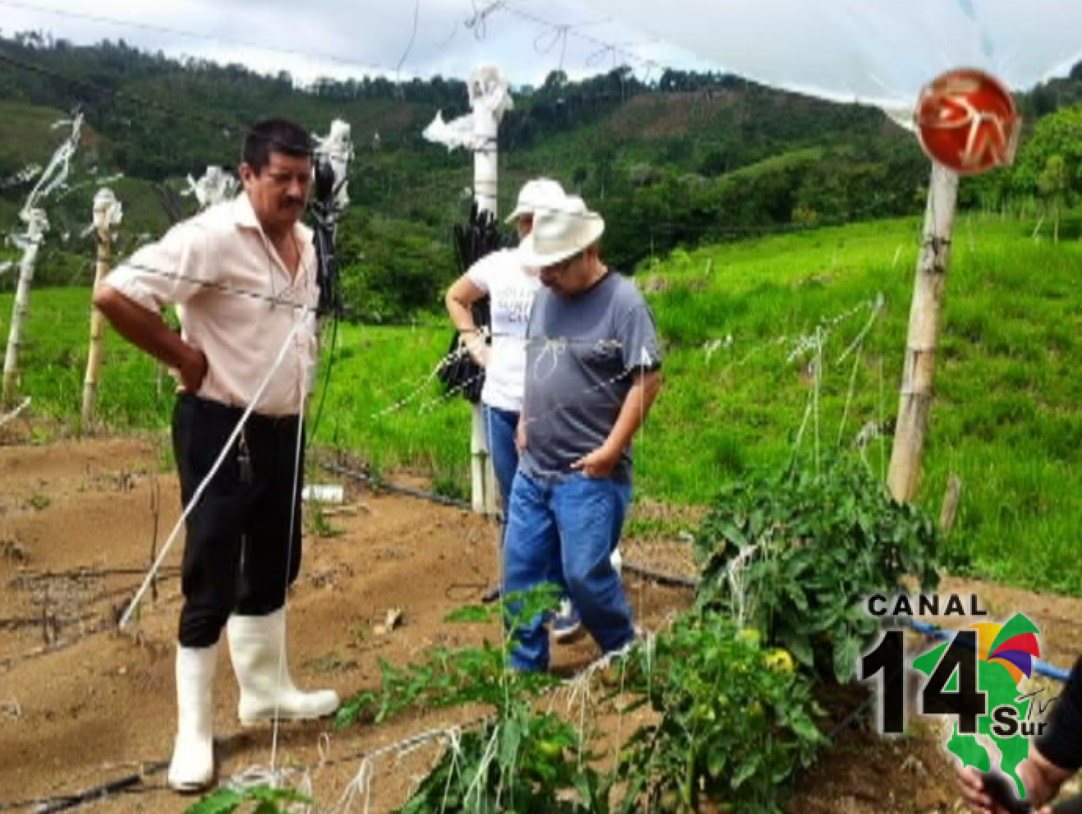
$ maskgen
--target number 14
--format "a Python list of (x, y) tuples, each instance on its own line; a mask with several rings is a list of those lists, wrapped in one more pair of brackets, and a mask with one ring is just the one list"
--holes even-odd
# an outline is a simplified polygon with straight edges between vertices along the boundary
[[(921, 713), (927, 715), (958, 715), (958, 730), (964, 734), (976, 734), (978, 718), (987, 713), (987, 694), (977, 689), (977, 633), (971, 630), (961, 630), (956, 633), (921, 692)], [(861, 658), (861, 680), (869, 680), (879, 673), (883, 675), (879, 696), (879, 729), (884, 734), (899, 734), (904, 731), (905, 717), (905, 680), (907, 669), (905, 658), (904, 635), (901, 629), (891, 629), (884, 632), (880, 642)], [(958, 677), (957, 689), (948, 691), (946, 687), (956, 673)]]

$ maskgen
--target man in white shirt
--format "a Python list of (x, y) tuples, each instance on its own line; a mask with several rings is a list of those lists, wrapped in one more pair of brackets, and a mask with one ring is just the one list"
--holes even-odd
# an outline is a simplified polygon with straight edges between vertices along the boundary
[[(242, 723), (319, 717), (334, 712), (340, 701), (333, 690), (303, 693), (292, 683), (285, 658), (285, 594), (299, 572), (301, 556), (300, 505), (303, 453), (303, 416), (310, 374), (316, 362), (315, 310), (319, 293), (311, 231), (300, 224), (312, 176), (311, 140), (305, 130), (290, 122), (272, 119), (255, 124), (246, 136), (240, 172), (244, 193), (172, 228), (159, 242), (141, 249), (111, 274), (95, 294), (95, 304), (125, 338), (175, 371), (180, 385), (173, 421), (173, 442), (185, 504), (204, 480), (247, 407), (254, 411), (189, 517), (181, 577), (184, 602), (180, 616), (176, 662), (178, 728), (168, 779), (171, 788), (188, 792), (207, 788), (214, 776), (212, 695), (218, 639), (227, 626), (231, 655), (241, 692), (238, 712)], [(161, 308), (181, 304), (181, 334), (174, 333), (161, 318)]]

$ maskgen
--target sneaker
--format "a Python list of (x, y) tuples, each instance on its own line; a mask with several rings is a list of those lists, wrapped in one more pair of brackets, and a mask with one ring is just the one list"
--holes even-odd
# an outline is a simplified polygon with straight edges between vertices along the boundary
[(552, 621), (552, 635), (556, 642), (563, 643), (573, 640), (581, 631), (582, 627), (580, 615), (569, 599), (564, 598), (561, 603), (559, 608)]
[(597, 662), (598, 666), (603, 669), (611, 666), (628, 656), (636, 647), (651, 647), (651, 642), (646, 633), (639, 627), (635, 625), (633, 638), (621, 646), (612, 650), (605, 652)]

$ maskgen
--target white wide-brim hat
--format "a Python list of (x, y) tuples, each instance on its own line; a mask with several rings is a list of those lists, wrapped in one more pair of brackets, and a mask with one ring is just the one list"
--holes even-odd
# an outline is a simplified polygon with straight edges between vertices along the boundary
[(515, 208), (505, 220), (506, 223), (511, 223), (520, 216), (536, 214), (537, 210), (557, 205), (566, 196), (561, 185), (554, 180), (546, 178), (538, 178), (526, 182), (519, 192)]
[(527, 267), (542, 269), (556, 264), (584, 250), (595, 243), (603, 234), (605, 227), (604, 219), (597, 213), (588, 210), (583, 200), (577, 196), (566, 196), (555, 205), (535, 211), (532, 231), (520, 244), (519, 249), (522, 264)]

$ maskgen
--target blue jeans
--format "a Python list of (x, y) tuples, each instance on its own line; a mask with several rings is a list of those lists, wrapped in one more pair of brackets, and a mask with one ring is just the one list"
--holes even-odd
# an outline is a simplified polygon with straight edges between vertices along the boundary
[(483, 410), (488, 446), (502, 501), (505, 523), (509, 510), (510, 497), (513, 479), (518, 466), (519, 456), (515, 442), (519, 413), (490, 406), (485, 403)]
[[(549, 483), (536, 481), (519, 471), (513, 481), (506, 538), (503, 553), (503, 591), (505, 595), (549, 582), (564, 586), (583, 623), (604, 653), (619, 649), (634, 638), (631, 611), (620, 580), (609, 559), (618, 541), (632, 493), (631, 485), (611, 479), (592, 479), (578, 473), (566, 481)], [(511, 667), (524, 670), (543, 670), (548, 668), (549, 646), (544, 620), (539, 615), (516, 633), (517, 645), (511, 653)]]

